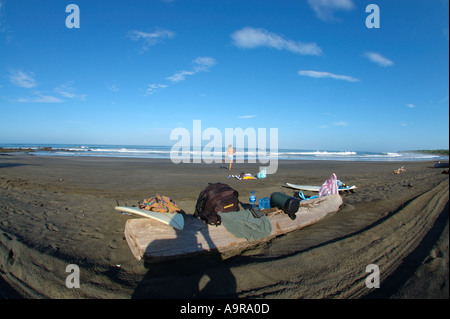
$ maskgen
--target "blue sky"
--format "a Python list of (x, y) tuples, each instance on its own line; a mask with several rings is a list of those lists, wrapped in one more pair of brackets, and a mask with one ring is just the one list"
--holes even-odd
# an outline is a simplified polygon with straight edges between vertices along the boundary
[[(141, 0), (120, 1), (56, 0), (31, 1), (19, 0), (0, 0), (0, 143), (40, 143), (172, 145), (169, 132), (180, 127), (192, 130), (193, 120), (201, 120), (202, 128), (278, 128), (279, 148), (327, 150), (395, 151), (399, 150), (449, 148), (449, 2), (442, 0), (359, 1), (354, 0), (254, 1)], [(79, 6), (80, 28), (66, 28), (66, 7), (72, 3)], [(368, 4), (379, 5), (380, 28), (367, 28)]]

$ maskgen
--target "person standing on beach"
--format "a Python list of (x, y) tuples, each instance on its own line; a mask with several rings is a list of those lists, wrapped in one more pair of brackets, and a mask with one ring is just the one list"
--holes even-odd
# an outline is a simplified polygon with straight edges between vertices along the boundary
[(231, 170), (233, 158), (233, 155), (236, 153), (232, 146), (232, 145), (231, 143), (228, 147), (228, 148), (225, 161), (225, 163), (228, 158), (230, 160), (229, 169), (230, 170)]

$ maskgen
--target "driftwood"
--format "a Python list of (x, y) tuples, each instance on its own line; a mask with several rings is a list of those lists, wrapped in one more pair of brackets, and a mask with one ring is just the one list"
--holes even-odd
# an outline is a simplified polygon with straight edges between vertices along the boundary
[(125, 238), (135, 258), (139, 260), (143, 258), (149, 262), (180, 257), (197, 253), (217, 251), (222, 253), (246, 248), (271, 239), (275, 237), (312, 224), (324, 218), (327, 214), (337, 211), (342, 203), (342, 198), (337, 194), (306, 201), (302, 203), (296, 215), (296, 219), (292, 220), (289, 216), (280, 210), (272, 209), (267, 214), (272, 226), (272, 234), (262, 239), (250, 242), (243, 238), (238, 238), (228, 232), (224, 226), (214, 226), (208, 225), (192, 215), (186, 215), (184, 229), (180, 231), (169, 226), (148, 218), (127, 220), (125, 227)]
[(399, 175), (401, 173), (406, 171), (406, 170), (403, 165), (402, 167), (393, 171), (393, 175), (397, 174)]

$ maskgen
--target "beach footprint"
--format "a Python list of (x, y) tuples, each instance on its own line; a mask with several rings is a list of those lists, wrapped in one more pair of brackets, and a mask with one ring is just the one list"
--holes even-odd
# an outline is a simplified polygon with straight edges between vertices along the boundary
[(59, 228), (52, 223), (47, 223), (46, 226), (47, 229), (52, 231), (59, 232)]

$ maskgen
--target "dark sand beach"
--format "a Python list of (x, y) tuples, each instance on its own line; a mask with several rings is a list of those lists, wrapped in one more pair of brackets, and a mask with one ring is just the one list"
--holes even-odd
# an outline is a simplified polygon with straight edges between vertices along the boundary
[[(36, 156), (24, 154), (0, 154), (0, 298), (7, 298), (228, 298), (309, 299), (332, 298), (449, 298), (448, 225), (449, 177), (433, 166), (433, 162), (281, 161), (277, 173), (265, 179), (240, 181), (226, 176), (243, 172), (257, 175), (258, 164), (234, 164), (231, 172), (221, 164), (174, 164), (169, 160), (112, 158)], [(250, 192), (254, 189), (259, 199), (279, 191), (293, 196), (294, 190), (286, 187), (285, 182), (320, 185), (334, 172), (339, 179), (358, 188), (354, 193), (344, 194), (341, 209), (315, 224), (279, 237), (233, 256), (204, 255), (155, 264), (147, 264), (134, 258), (123, 235), (125, 220), (138, 217), (123, 214), (113, 209), (118, 203), (130, 206), (156, 194), (170, 196), (187, 214), (192, 214), (199, 193), (210, 182), (224, 182), (239, 191), (241, 202), (247, 202)], [(367, 288), (365, 284), (368, 264), (378, 264), (380, 272), (380, 288)], [(66, 266), (76, 264), (80, 270), (80, 288), (67, 288), (65, 284), (68, 274)], [(402, 165), (407, 170), (398, 175), (391, 174)]]

